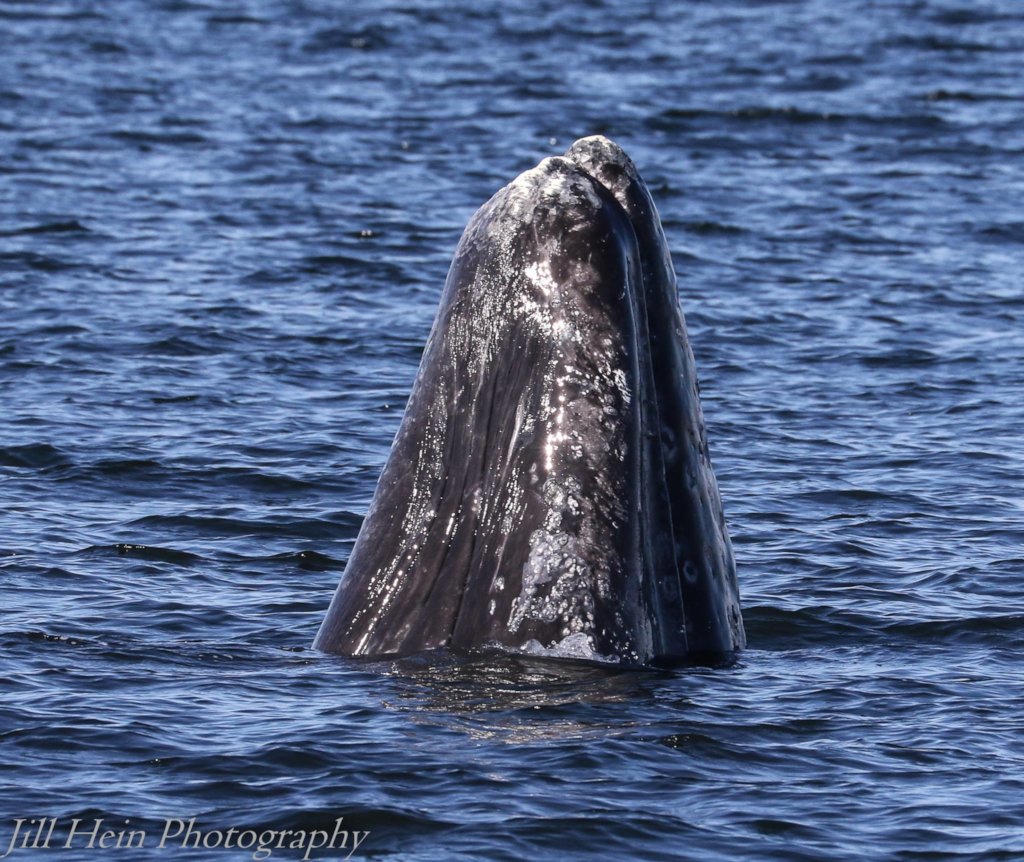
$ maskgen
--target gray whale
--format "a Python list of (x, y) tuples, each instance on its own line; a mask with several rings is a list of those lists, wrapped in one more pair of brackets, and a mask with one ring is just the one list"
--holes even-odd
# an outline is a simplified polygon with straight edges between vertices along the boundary
[(605, 137), (579, 139), (563, 157), (547, 158), (496, 193), (472, 218), (456, 250), (436, 318), (399, 431), (343, 576), (313, 645), (320, 650), (354, 656), (402, 655), (443, 646), (457, 650), (496, 647), (516, 652), (635, 665), (656, 665), (732, 655), (745, 644), (733, 553), (708, 450), (695, 370), (666, 240), (650, 194), (627, 154)]

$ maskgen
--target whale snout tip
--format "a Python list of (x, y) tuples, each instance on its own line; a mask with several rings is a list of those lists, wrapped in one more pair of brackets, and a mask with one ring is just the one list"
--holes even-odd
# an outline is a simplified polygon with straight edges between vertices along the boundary
[(629, 161), (629, 158), (622, 147), (609, 138), (603, 135), (593, 135), (581, 138), (575, 141), (566, 153), (567, 157), (571, 159), (577, 154), (582, 153), (600, 154), (604, 159), (622, 162)]
[(566, 157), (584, 169), (600, 166), (615, 165), (623, 169), (632, 176), (638, 175), (631, 159), (622, 147), (610, 139), (602, 135), (596, 135), (577, 139), (566, 153)]
[(581, 137), (576, 140), (570, 148), (570, 150), (582, 146), (590, 146), (609, 147), (622, 150), (617, 144), (609, 138), (600, 134)]

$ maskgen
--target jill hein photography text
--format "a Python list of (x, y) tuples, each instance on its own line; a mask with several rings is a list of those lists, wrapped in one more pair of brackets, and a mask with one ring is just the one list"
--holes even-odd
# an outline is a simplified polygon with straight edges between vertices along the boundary
[(146, 848), (168, 852), (219, 849), (248, 852), (256, 862), (270, 858), (276, 853), (294, 858), (301, 851), (301, 860), (309, 860), (318, 855), (330, 854), (332, 859), (350, 859), (370, 834), (368, 830), (351, 830), (344, 827), (344, 817), (337, 817), (331, 827), (324, 829), (281, 829), (245, 827), (206, 828), (198, 825), (195, 818), (166, 818), (147, 828), (135, 825), (131, 819), (26, 817), (9, 821), (10, 836), (0, 836), (0, 859), (27, 859), (31, 851), (74, 848), (102, 853), (128, 849)]

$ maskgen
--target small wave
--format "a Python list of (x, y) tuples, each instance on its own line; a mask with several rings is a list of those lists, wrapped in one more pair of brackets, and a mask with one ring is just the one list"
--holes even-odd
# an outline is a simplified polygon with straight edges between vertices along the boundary
[(141, 479), (158, 478), (165, 478), (173, 470), (158, 460), (150, 459), (122, 458), (109, 458), (101, 460), (89, 465), (80, 465), (75, 472), (77, 477), (85, 477), (91, 475), (103, 478), (124, 478), (137, 477)]
[(55, 634), (41, 630), (16, 630), (3, 632), (2, 637), (4, 641), (12, 647), (18, 644), (29, 643), (58, 643), (73, 647), (84, 646), (97, 646), (96, 641), (79, 637)]
[(878, 639), (882, 636), (878, 621), (866, 615), (841, 610), (831, 606), (813, 606), (795, 609), (786, 609), (770, 606), (753, 606), (742, 609), (749, 648), (774, 650), (785, 650), (824, 645), (834, 646), (838, 643), (861, 642)]
[(252, 520), (219, 516), (183, 515), (151, 515), (133, 521), (127, 526), (134, 529), (187, 531), (195, 534), (225, 536), (275, 536), (307, 538), (340, 538), (339, 534), (346, 534), (357, 529), (362, 521), (361, 516), (342, 510), (331, 519), (323, 518), (291, 519), (285, 518)]
[(846, 644), (887, 643), (897, 640), (918, 644), (956, 644), (1018, 646), (1024, 641), (1024, 615), (998, 614), (958, 618), (918, 619), (896, 619), (862, 613), (825, 605), (793, 609), (765, 606), (747, 607), (743, 612), (749, 647), (754, 649), (785, 650), (827, 645), (833, 647)]
[(1010, 21), (1019, 22), (1023, 19), (1019, 13), (1015, 14), (1010, 12), (996, 11), (991, 8), (984, 8), (984, 4), (978, 4), (974, 7), (963, 6), (948, 8), (936, 8), (930, 11), (929, 18), (939, 24), (957, 27)]
[(197, 145), (204, 145), (208, 143), (208, 139), (204, 136), (194, 132), (157, 132), (126, 130), (119, 130), (107, 133), (109, 137), (122, 142), (138, 144), (146, 147), (164, 145), (174, 146)]
[(193, 393), (191, 394), (186, 394), (170, 396), (153, 396), (151, 399), (154, 404), (172, 404), (189, 403), (197, 401), (201, 396)]
[(975, 92), (940, 88), (926, 92), (922, 98), (928, 101), (938, 102), (945, 101), (975, 102), (994, 101), (1019, 101), (1019, 97), (1003, 93), (981, 92)]
[(1024, 221), (1013, 221), (997, 224), (992, 224), (978, 230), (979, 235), (989, 241), (1007, 242), (1018, 244), (1024, 243)]
[(26, 236), (52, 234), (83, 233), (90, 233), (89, 229), (76, 219), (63, 221), (45, 222), (12, 230), (0, 231), (0, 237)]
[(90, 52), (101, 55), (116, 54), (127, 54), (128, 50), (121, 44), (108, 40), (104, 39), (90, 42), (88, 48)]
[(918, 51), (952, 53), (985, 53), (1006, 50), (1003, 46), (982, 42), (961, 40), (942, 36), (935, 34), (903, 34), (883, 41), (883, 47), (914, 52)]
[(926, 501), (918, 495), (897, 489), (880, 490), (869, 488), (845, 487), (835, 487), (796, 493), (792, 498), (811, 503), (823, 503), (837, 509), (848, 510), (861, 510), (866, 507), (862, 504), (899, 502), (913, 508), (923, 506)]
[(58, 272), (72, 270), (84, 265), (81, 263), (38, 252), (21, 251), (17, 252), (0, 252), (0, 264), (5, 264), (13, 268), (22, 267), (45, 272)]
[(890, 368), (915, 367), (923, 365), (929, 365), (937, 363), (941, 360), (933, 351), (922, 348), (905, 347), (891, 350), (876, 354), (859, 357), (859, 362), (869, 367)]
[(695, 732), (684, 732), (682, 733), (675, 733), (660, 737), (653, 741), (661, 745), (678, 751), (682, 751), (692, 754), (696, 753), (713, 755), (721, 753), (723, 746), (719, 741), (710, 736)]
[(696, 221), (682, 222), (681, 227), (688, 232), (699, 235), (715, 235), (736, 236), (748, 232), (743, 228), (735, 225), (713, 221), (700, 220)]
[(297, 564), (300, 569), (311, 571), (326, 571), (342, 567), (344, 563), (325, 554), (310, 550), (304, 550), (299, 552), (280, 555), (270, 559), (284, 559), (291, 563)]
[(679, 121), (698, 120), (728, 124), (732, 122), (757, 123), (765, 121), (793, 124), (857, 124), (883, 127), (889, 129), (909, 126), (923, 128), (937, 128), (947, 124), (943, 118), (932, 114), (880, 115), (809, 110), (792, 106), (750, 106), (723, 111), (695, 108), (669, 108), (652, 118), (653, 123), (666, 123), (671, 126)]
[(244, 14), (215, 14), (207, 16), (206, 21), (207, 25), (215, 27), (220, 26), (255, 25), (265, 25), (270, 22), (266, 19), (260, 18)]
[(26, 3), (18, 9), (11, 8), (15, 3), (0, 5), (0, 19), (6, 19), (18, 21), (56, 21), (65, 22), (102, 21), (106, 20), (105, 16), (93, 10), (69, 10), (53, 9), (48, 6), (43, 8), (33, 8), (34, 4)]
[(381, 49), (389, 45), (391, 40), (386, 28), (379, 26), (369, 26), (364, 28), (352, 29), (341, 27), (330, 27), (319, 30), (303, 45), (303, 50), (309, 53), (322, 53), (343, 50), (371, 51)]
[(28, 468), (42, 470), (69, 466), (74, 462), (63, 450), (46, 443), (36, 443), (17, 446), (0, 447), (0, 467), (9, 467)]
[(889, 624), (883, 629), (887, 634), (925, 643), (986, 645), (1020, 648), (1024, 643), (1024, 614), (1005, 614), (990, 616), (904, 621)]
[(85, 549), (84, 553), (108, 553), (113, 552), (120, 556), (128, 556), (144, 560), (170, 563), (181, 566), (192, 566), (202, 562), (203, 558), (193, 553), (170, 548), (128, 543), (117, 543), (112, 545), (91, 546)]
[(404, 273), (401, 265), (389, 261), (377, 260), (370, 260), (343, 254), (323, 254), (305, 257), (300, 271), (311, 274), (325, 274), (337, 269), (360, 271), (372, 270), (377, 276), (401, 279)]

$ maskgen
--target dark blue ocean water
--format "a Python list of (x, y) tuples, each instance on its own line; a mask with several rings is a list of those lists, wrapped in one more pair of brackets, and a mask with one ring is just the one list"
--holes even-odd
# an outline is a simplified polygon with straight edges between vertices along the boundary
[[(58, 859), (252, 859), (252, 850), (155, 848), (165, 818), (196, 818), (197, 829), (317, 830), (343, 824), (370, 833), (352, 857), (385, 860), (982, 860), (1024, 857), (1024, 6), (1015, 0), (437, 3), (304, 0), (28, 0), (0, 6), (0, 854), (20, 817), (95, 820), (147, 830), (145, 849), (54, 850)], [(360, 665), (310, 650), (398, 425), (454, 246), (471, 212), (518, 172), (591, 133), (609, 134), (629, 151), (653, 190), (673, 251), (700, 376), (711, 449), (735, 546), (750, 649), (733, 668), (620, 674), (588, 666), (436, 657)], [(9, 859), (49, 859), (42, 851), (16, 850)]]

